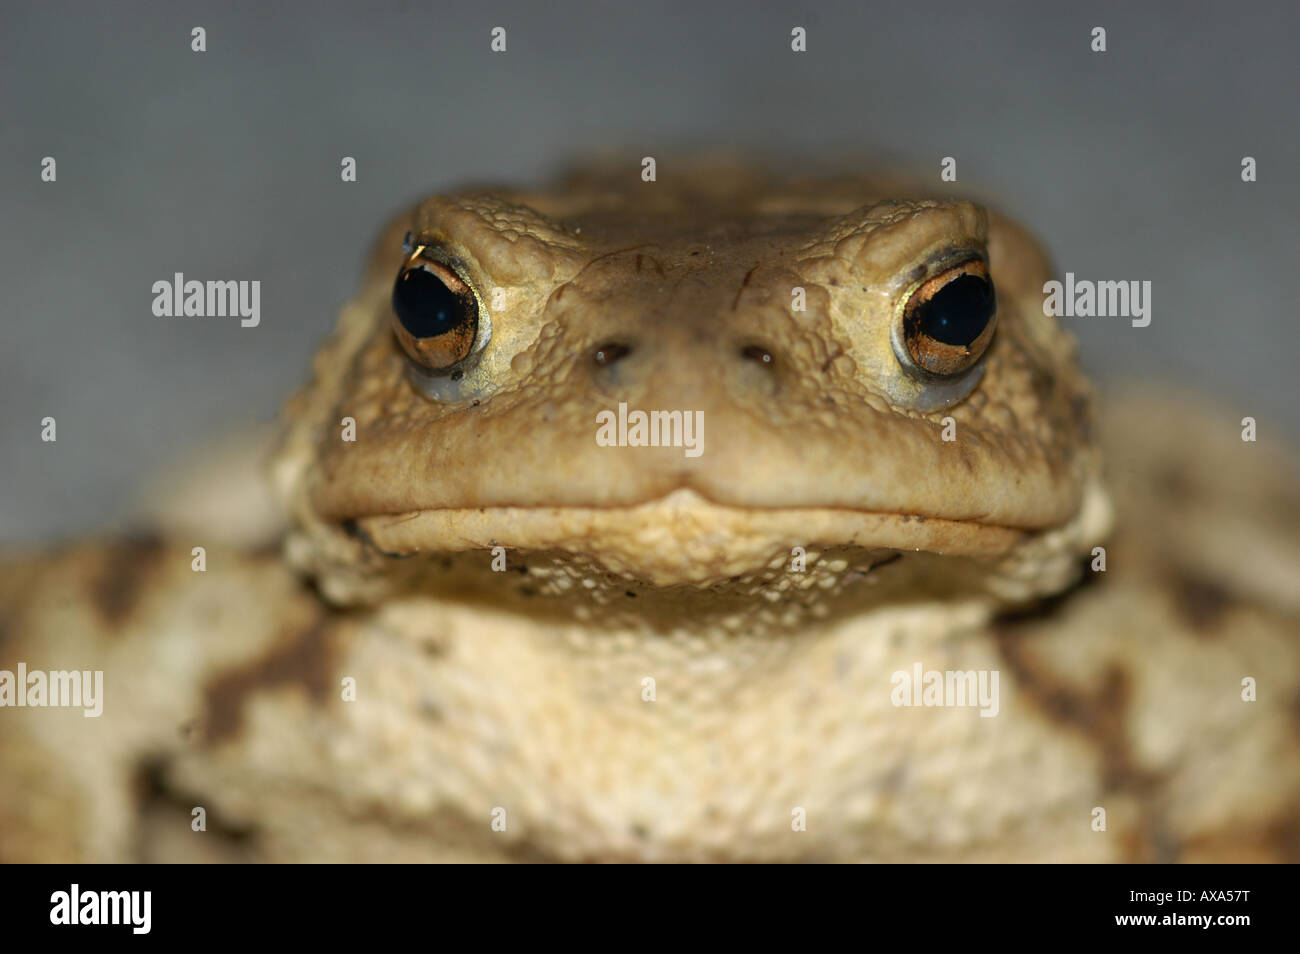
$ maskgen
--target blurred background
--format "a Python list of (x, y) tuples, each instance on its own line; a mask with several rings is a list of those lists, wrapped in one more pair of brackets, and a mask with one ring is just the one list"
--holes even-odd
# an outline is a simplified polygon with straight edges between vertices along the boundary
[[(592, 149), (625, 148), (630, 162), (673, 150), (729, 147), (743, 153), (821, 156), (859, 152), (917, 168), (937, 182), (940, 158), (957, 157), (959, 185), (990, 197), (1047, 241), (1062, 276), (1152, 281), (1153, 323), (1141, 330), (1120, 319), (1071, 320), (1089, 370), (1102, 381), (1139, 378), (1192, 385), (1259, 423), (1261, 441), (1300, 437), (1295, 376), (1296, 221), (1300, 221), (1300, 125), (1296, 123), (1298, 6), (1280, 3), (757, 3), (408, 2), (352, 4), (7, 2), (0, 13), (0, 404), (0, 542), (46, 539), (119, 525), (141, 482), (208, 437), (273, 418), (281, 401), (307, 376), (309, 358), (354, 287), (365, 251), (383, 220), (417, 198), (468, 178), (533, 183)], [(196, 279), (261, 280), (261, 326), (246, 330), (234, 319), (171, 321), (153, 316), (151, 285), (180, 271)], [(40, 442), (40, 418), (57, 418), (58, 443)], [(358, 182), (340, 182), (341, 157), (357, 157)], [(807, 53), (790, 52), (791, 27), (807, 28)], [(1258, 182), (1241, 182), (1241, 157), (1257, 158)], [(1090, 51), (1092, 27), (1107, 28), (1107, 53)], [(190, 52), (190, 30), (207, 29), (207, 53)], [(490, 30), (507, 29), (507, 53), (490, 52)], [(43, 156), (57, 159), (57, 183), (40, 182)]]

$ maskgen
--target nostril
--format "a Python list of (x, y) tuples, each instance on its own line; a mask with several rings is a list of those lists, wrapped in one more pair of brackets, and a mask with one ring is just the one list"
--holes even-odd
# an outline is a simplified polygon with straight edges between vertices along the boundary
[(741, 357), (747, 360), (756, 362), (766, 367), (772, 367), (774, 360), (772, 353), (767, 349), (758, 345), (747, 345), (740, 350)]
[(595, 349), (592, 354), (592, 360), (599, 367), (606, 367), (613, 364), (628, 355), (632, 351), (631, 346), (615, 342), (603, 345)]

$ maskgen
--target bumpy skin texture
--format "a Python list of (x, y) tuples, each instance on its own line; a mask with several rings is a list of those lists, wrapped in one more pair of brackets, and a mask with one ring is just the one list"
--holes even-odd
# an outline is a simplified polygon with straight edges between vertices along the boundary
[[(1294, 462), (1191, 403), (1133, 396), (1116, 402), (1099, 426), (1068, 335), (1041, 311), (1044, 255), (1018, 227), (970, 203), (920, 198), (880, 179), (782, 179), (750, 168), (701, 165), (645, 183), (623, 171), (588, 170), (542, 193), (477, 189), (433, 198), (383, 233), (363, 288), (316, 359), (312, 383), (291, 402), (273, 481), (291, 519), (282, 554), (210, 546), (205, 573), (190, 571), (192, 539), (84, 545), (8, 559), (0, 576), (0, 667), (104, 669), (107, 699), (98, 721), (64, 710), (0, 709), (0, 856), (7, 860), (1296, 860), (1300, 779), (1297, 499)], [(389, 328), (389, 295), (406, 231), (442, 250), (487, 303), (492, 339), (458, 383), (459, 400), (434, 403), (415, 392)], [(953, 252), (987, 253), (999, 300), (997, 333), (981, 369), (960, 394), (902, 373), (889, 336), (909, 287)], [(597, 446), (594, 416), (622, 400), (633, 408), (703, 410), (705, 451)], [(891, 675), (919, 663), (927, 670), (999, 670), (1000, 712), (893, 706)], [(613, 343), (629, 348), (622, 360), (600, 365), (592, 352)], [(207, 809), (208, 832), (190, 831), (192, 807)], [(1258, 701), (1241, 700), (1242, 678), (1258, 679)], [(504, 547), (507, 570), (493, 572), (491, 547)], [(341, 441), (343, 418), (355, 420), (356, 442)], [(1107, 570), (1088, 569), (1103, 542)], [(1098, 431), (1112, 462), (1103, 476)]]

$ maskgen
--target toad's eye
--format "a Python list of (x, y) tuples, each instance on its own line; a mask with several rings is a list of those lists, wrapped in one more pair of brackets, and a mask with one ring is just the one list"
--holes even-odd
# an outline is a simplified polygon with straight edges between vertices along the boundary
[(417, 249), (398, 275), (392, 292), (393, 328), (396, 338), (409, 358), (422, 368), (436, 372), (447, 371), (470, 354), (478, 336), (479, 304), (469, 285), (449, 266), (420, 256), (423, 249)]
[(903, 309), (902, 329), (907, 355), (898, 355), (905, 364), (934, 376), (949, 377), (967, 371), (981, 358), (991, 341), (996, 323), (996, 294), (985, 263), (982, 259), (973, 259), (946, 270), (922, 283), (910, 295)]

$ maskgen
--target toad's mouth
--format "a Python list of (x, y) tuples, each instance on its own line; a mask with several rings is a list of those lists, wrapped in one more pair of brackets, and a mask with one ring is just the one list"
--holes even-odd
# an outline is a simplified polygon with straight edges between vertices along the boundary
[(611, 571), (657, 585), (706, 584), (785, 564), (796, 546), (809, 550), (831, 547), (850, 547), (872, 550), (921, 551), (950, 556), (995, 558), (1008, 553), (1036, 533), (967, 519), (818, 507), (761, 508), (720, 504), (684, 488), (643, 504), (615, 507), (528, 507), (442, 508), (363, 517), (346, 522), (364, 540), (385, 555), (396, 556), (492, 549), (560, 551), (592, 559)]

